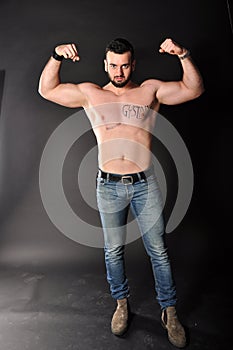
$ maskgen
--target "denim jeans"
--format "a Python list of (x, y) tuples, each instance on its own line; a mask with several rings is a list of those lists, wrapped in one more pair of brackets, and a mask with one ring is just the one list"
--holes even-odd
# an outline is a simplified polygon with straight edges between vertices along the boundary
[(128, 282), (125, 271), (124, 256), (128, 211), (131, 210), (138, 224), (145, 249), (150, 258), (155, 282), (156, 297), (162, 309), (176, 304), (176, 290), (172, 274), (166, 245), (164, 239), (163, 203), (161, 194), (155, 174), (151, 174), (146, 180), (142, 179), (132, 184), (125, 184), (121, 182), (110, 181), (97, 176), (97, 202), (103, 229), (104, 237), (105, 265), (106, 263), (107, 280), (110, 286), (111, 295), (115, 299), (122, 299), (129, 296), (129, 289)]

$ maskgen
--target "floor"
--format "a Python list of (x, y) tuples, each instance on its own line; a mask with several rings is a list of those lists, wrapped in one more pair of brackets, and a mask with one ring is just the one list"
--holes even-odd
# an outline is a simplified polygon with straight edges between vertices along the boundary
[[(108, 286), (105, 279), (104, 265), (92, 266), (80, 266), (74, 263), (61, 265), (51, 264), (23, 265), (1, 266), (0, 277), (0, 350), (118, 350), (139, 350), (148, 349), (167, 350), (175, 348), (168, 342), (164, 329), (160, 326), (160, 311), (154, 296), (152, 275), (150, 271), (150, 265), (148, 259), (143, 259), (133, 265), (128, 265), (128, 277), (131, 290), (130, 302), (131, 310), (131, 319), (128, 331), (123, 337), (116, 337), (110, 333), (110, 321), (115, 305), (108, 291)], [(178, 259), (173, 266), (177, 287), (178, 299), (177, 310), (181, 321), (185, 327), (188, 340), (187, 349), (194, 350), (217, 350), (229, 349), (231, 345), (230, 337), (231, 327), (230, 321), (231, 311), (229, 305), (232, 304), (230, 292), (226, 287), (224, 277), (221, 282), (218, 271), (214, 265), (204, 260), (192, 264), (191, 259), (184, 265), (182, 259)], [(132, 247), (128, 246), (129, 261)], [(136, 250), (134, 245), (132, 252)]]

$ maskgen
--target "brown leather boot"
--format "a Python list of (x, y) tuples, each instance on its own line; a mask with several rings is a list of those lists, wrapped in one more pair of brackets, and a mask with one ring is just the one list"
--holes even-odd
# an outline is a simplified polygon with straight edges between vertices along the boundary
[(127, 298), (123, 298), (125, 299), (117, 300), (117, 307), (113, 315), (111, 323), (111, 330), (113, 334), (119, 336), (124, 334), (127, 329), (128, 325), (128, 311)]
[(163, 327), (167, 330), (168, 338), (171, 343), (175, 346), (179, 348), (181, 348), (185, 347), (186, 343), (186, 339), (185, 332), (183, 327), (180, 323), (177, 316), (175, 306), (170, 306), (172, 307), (168, 307), (164, 310), (163, 310), (161, 319)]

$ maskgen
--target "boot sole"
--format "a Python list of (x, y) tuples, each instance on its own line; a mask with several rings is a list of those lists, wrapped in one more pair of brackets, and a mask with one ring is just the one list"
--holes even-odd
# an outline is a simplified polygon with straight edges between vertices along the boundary
[(128, 328), (128, 327), (122, 331), (118, 333), (115, 332), (111, 329), (112, 334), (119, 337), (122, 336), (127, 332)]

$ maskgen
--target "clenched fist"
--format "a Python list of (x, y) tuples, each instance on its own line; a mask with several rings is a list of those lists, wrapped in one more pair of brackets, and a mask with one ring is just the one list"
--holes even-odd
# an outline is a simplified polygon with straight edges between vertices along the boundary
[(66, 59), (71, 59), (73, 62), (81, 60), (80, 59), (77, 49), (75, 44), (71, 43), (72, 44), (64, 44), (60, 45), (55, 48), (55, 51), (57, 55), (62, 56)]
[(165, 40), (160, 46), (159, 52), (162, 53), (168, 53), (174, 55), (182, 55), (188, 52), (188, 50), (184, 48), (171, 39), (169, 38)]

